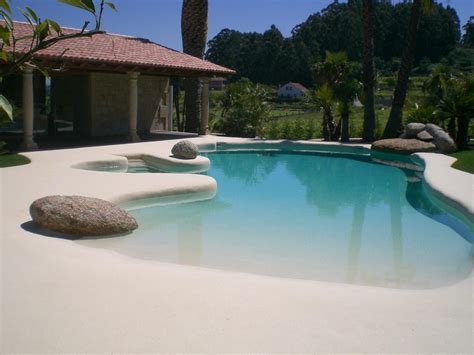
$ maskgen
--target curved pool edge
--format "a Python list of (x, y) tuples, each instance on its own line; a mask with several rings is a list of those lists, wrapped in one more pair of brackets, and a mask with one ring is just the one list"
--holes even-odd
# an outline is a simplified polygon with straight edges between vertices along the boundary
[(199, 179), (191, 178), (193, 174), (189, 174), (188, 184), (181, 184), (177, 186), (158, 189), (125, 192), (118, 194), (114, 197), (109, 198), (109, 201), (118, 205), (127, 210), (139, 209), (158, 205), (201, 201), (213, 198), (217, 191), (217, 182), (213, 177), (198, 175)]
[(243, 139), (219, 137), (216, 143), (216, 149), (223, 148), (227, 151), (238, 150), (267, 150), (290, 151), (315, 151), (323, 153), (342, 153), (358, 155), (362, 154), (369, 155), (371, 151), (369, 144), (361, 144), (332, 142), (310, 141), (273, 140)]
[(458, 159), (446, 155), (431, 153), (416, 153), (412, 155), (415, 161), (424, 167), (424, 186), (434, 197), (439, 199), (444, 202), (449, 206), (459, 212), (472, 222), (474, 219), (474, 195), (473, 191), (474, 185), (474, 175), (452, 168), (452, 164)]
[(143, 154), (140, 158), (144, 161), (149, 165), (161, 171), (173, 173), (197, 173), (206, 172), (210, 166), (210, 162), (208, 158), (202, 156), (198, 156), (194, 159), (187, 160), (174, 158), (174, 157), (161, 154)]
[[(172, 146), (165, 144), (161, 144), (159, 149), (150, 150), (148, 146), (139, 142), (138, 146), (142, 147), (141, 151), (136, 149), (123, 151), (123, 147), (116, 152), (105, 155), (95, 156), (91, 159), (84, 159), (71, 163), (70, 167), (74, 169), (79, 169), (92, 171), (111, 172), (127, 172), (130, 159), (137, 159), (142, 160), (152, 167), (167, 173), (199, 173), (207, 171), (210, 166), (210, 162), (206, 157), (198, 156), (194, 159), (180, 159), (173, 156), (171, 152)], [(210, 151), (215, 150), (216, 145), (214, 141), (205, 140), (196, 141), (200, 151)]]
[[(35, 184), (31, 186), (31, 202), (36, 198), (52, 195), (80, 195), (99, 198), (122, 205), (132, 201), (171, 198), (188, 195), (193, 196), (200, 200), (213, 197), (217, 189), (216, 181), (210, 176), (195, 174), (206, 171), (209, 167), (209, 160), (202, 156), (192, 160), (182, 160), (172, 157), (171, 148), (180, 140), (145, 142), (129, 144), (29, 152), (25, 154), (31, 161), (27, 169), (16, 169), (16, 171), (34, 175)], [(134, 174), (126, 173), (128, 165), (128, 158), (140, 158), (144, 156), (168, 167), (168, 172), (161, 174)], [(191, 139), (199, 146), (200, 150), (209, 151), (215, 150), (216, 140), (211, 137), (200, 137)], [(115, 167), (114, 172), (90, 170), (103, 165)]]

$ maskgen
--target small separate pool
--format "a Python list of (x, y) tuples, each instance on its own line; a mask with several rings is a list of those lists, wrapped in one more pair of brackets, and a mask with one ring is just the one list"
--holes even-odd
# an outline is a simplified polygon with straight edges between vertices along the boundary
[(166, 172), (148, 164), (142, 159), (128, 159), (128, 166), (125, 168), (119, 165), (109, 164), (100, 164), (96, 166), (84, 168), (81, 167), (81, 169), (103, 172), (115, 172), (138, 173), (164, 173)]
[(467, 277), (472, 272), (473, 252), (473, 227), (429, 199), (416, 172), (371, 162), (369, 157), (308, 154), (288, 152), (223, 152), (208, 153), (212, 165), (207, 174), (218, 180), (217, 196), (211, 200), (138, 209), (130, 212), (137, 218), (140, 228), (132, 234), (114, 238), (82, 240), (76, 242), (92, 247), (107, 248), (135, 258), (279, 277), (337, 282), (386, 287), (424, 289), (450, 285)]
[(72, 168), (99, 172), (118, 173), (201, 173), (208, 170), (210, 164), (209, 159), (201, 156), (191, 160), (177, 159), (171, 156), (157, 156), (145, 154), (140, 157), (132, 157), (120, 156), (116, 158), (105, 159), (79, 163), (71, 166)]
[(128, 167), (126, 172), (129, 173), (165, 173), (167, 172), (161, 170), (146, 163), (144, 160), (138, 159), (132, 160), (134, 159), (129, 159), (128, 162)]

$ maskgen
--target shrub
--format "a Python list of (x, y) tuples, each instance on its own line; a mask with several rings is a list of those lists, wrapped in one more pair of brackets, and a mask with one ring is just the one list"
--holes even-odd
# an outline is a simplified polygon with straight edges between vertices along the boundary
[(263, 134), (262, 134), (265, 138), (274, 140), (276, 139), (280, 139), (281, 135), (281, 126), (280, 121), (276, 120), (270, 120), (266, 125)]
[(222, 114), (223, 121), (222, 126), (223, 132), (227, 135), (245, 137), (254, 137), (261, 134), (265, 124), (269, 116), (269, 105), (267, 104), (268, 94), (267, 90), (258, 84), (254, 84), (249, 80), (244, 78), (235, 83), (231, 84), (226, 87), (225, 93), (222, 99), (222, 105), (223, 109)]
[(316, 127), (316, 124), (315, 119), (308, 119), (306, 123), (306, 130), (304, 139), (308, 140), (316, 137), (318, 131)]
[(320, 138), (321, 124), (314, 118), (296, 118), (292, 119), (271, 120), (267, 123), (262, 133), (262, 137), (269, 139), (277, 139), (300, 140), (307, 140), (316, 138)]
[(300, 140), (305, 139), (306, 133), (306, 122), (302, 121), (303, 122), (296, 121), (298, 120), (294, 120), (291, 122), (290, 129), (290, 139), (293, 140)]
[(435, 115), (435, 107), (429, 104), (422, 104), (420, 105), (416, 104), (415, 106), (407, 111), (406, 119), (406, 123), (414, 122), (427, 123), (433, 123), (439, 125), (441, 120)]
[(289, 120), (283, 120), (281, 124), (282, 124), (281, 130), (281, 134), (280, 139), (290, 139), (291, 125), (291, 121)]

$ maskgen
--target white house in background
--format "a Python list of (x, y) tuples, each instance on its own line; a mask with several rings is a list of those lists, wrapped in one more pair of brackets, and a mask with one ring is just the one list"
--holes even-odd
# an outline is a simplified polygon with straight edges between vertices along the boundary
[(277, 92), (277, 96), (283, 98), (292, 98), (301, 97), (307, 95), (307, 94), (309, 90), (302, 85), (303, 84), (290, 82), (280, 87)]

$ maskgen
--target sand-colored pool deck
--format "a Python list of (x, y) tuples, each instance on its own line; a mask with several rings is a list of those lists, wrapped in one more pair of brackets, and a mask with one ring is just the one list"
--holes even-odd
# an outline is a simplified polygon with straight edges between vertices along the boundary
[[(72, 168), (93, 162), (125, 162), (123, 156), (141, 156), (173, 167), (176, 162), (168, 156), (175, 141), (165, 141), (26, 153), (32, 164), (0, 169), (1, 323), (0, 353), (106, 353), (201, 352), (320, 352), (473, 353), (474, 280), (472, 275), (454, 285), (428, 290), (407, 290), (269, 277), (136, 259), (104, 249), (89, 248), (69, 240), (37, 233), (30, 222), (29, 205), (37, 198), (54, 194), (71, 194), (89, 196), (120, 202), (143, 198), (187, 194), (202, 199), (213, 195), (217, 182), (209, 176), (193, 174), (133, 174), (90, 171)], [(425, 180), (432, 192), (472, 219), (474, 208), (474, 176), (449, 168), (454, 158), (433, 154), (418, 154), (425, 167)], [(243, 139), (206, 137), (192, 139), (203, 147), (211, 147), (217, 142), (246, 143)], [(181, 169), (199, 170), (206, 167), (206, 158), (182, 163)]]

